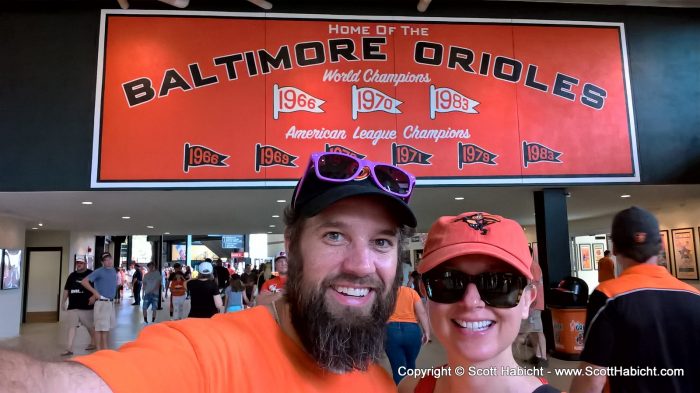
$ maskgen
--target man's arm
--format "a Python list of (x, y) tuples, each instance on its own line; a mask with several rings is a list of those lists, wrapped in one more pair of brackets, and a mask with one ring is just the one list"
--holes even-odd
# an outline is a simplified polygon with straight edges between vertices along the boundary
[(99, 376), (86, 367), (74, 362), (45, 362), (34, 359), (22, 353), (0, 350), (0, 391), (5, 392), (38, 392), (96, 392), (100, 393), (112, 391)]
[[(579, 368), (583, 370), (582, 375), (577, 376), (572, 380), (572, 384), (570, 389), (571, 393), (598, 393), (602, 392), (606, 382), (607, 377), (600, 375), (585, 375), (584, 373), (586, 369), (593, 370), (600, 370), (604, 368), (585, 362), (581, 362)], [(602, 374), (599, 372), (593, 372), (590, 374)]]
[(69, 294), (68, 290), (66, 290), (64, 289), (62, 298), (61, 303), (61, 307), (64, 311), (67, 310), (67, 306), (66, 302), (67, 302)]
[(100, 298), (100, 294), (99, 293), (90, 283), (88, 277), (85, 277), (81, 282), (81, 285), (94, 295), (89, 299), (89, 304), (93, 304)]

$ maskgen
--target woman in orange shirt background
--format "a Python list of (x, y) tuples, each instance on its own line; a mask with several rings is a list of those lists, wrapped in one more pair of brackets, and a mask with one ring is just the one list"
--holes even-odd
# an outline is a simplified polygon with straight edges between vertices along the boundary
[[(405, 375), (405, 369), (416, 369), (416, 360), (420, 351), (421, 345), (427, 343), (430, 339), (430, 327), (426, 311), (421, 298), (415, 290), (402, 285), (398, 290), (395, 310), (389, 319), (386, 327), (385, 350), (391, 365), (394, 382), (398, 384)], [(398, 372), (400, 367), (404, 367), (403, 373)]]

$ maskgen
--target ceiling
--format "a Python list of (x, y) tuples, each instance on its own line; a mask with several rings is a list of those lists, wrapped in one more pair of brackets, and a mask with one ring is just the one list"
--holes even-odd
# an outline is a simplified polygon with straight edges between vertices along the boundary
[[(168, 233), (175, 235), (192, 234), (261, 233), (281, 233), (283, 228), (282, 220), (271, 215), (281, 215), (286, 204), (276, 200), (289, 200), (292, 189), (238, 190), (117, 191), (53, 192), (22, 192), (0, 193), (0, 216), (9, 216), (25, 223), (28, 231), (35, 226), (38, 231), (55, 230), (83, 231), (108, 235), (140, 234), (157, 235)], [(534, 225), (534, 209), (533, 192), (542, 187), (443, 187), (439, 188), (417, 188), (410, 204), (416, 213), (419, 223), (418, 231), (425, 232), (437, 217), (469, 211), (486, 211), (517, 219), (523, 226)], [(611, 186), (579, 186), (566, 188), (571, 195), (567, 200), (569, 220), (582, 220), (607, 216), (633, 204), (645, 207), (655, 212), (682, 207), (687, 205), (700, 206), (700, 185), (668, 186), (615, 185)], [(83, 201), (91, 201), (93, 205), (82, 205)], [(630, 194), (631, 198), (619, 198), (624, 194)], [(460, 202), (454, 197), (465, 197)]]

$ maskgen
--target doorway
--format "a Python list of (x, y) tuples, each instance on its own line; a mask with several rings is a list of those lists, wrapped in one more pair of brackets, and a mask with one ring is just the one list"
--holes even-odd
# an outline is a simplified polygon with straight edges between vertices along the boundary
[(58, 322), (59, 316), (61, 289), (60, 284), (62, 265), (62, 247), (42, 247), (40, 248), (28, 248), (24, 287), (23, 318), (23, 323), (50, 322)]

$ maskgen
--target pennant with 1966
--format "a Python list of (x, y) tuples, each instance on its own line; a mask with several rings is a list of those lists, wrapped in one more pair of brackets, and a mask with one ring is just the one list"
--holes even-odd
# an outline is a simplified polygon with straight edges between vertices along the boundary
[(188, 174), (190, 167), (208, 166), (227, 167), (228, 165), (224, 162), (229, 156), (217, 152), (204, 146), (198, 145), (190, 145), (190, 143), (185, 143), (184, 148), (184, 172)]
[(321, 107), (325, 102), (325, 101), (313, 96), (306, 92), (298, 88), (290, 86), (280, 87), (276, 84), (273, 85), (273, 119), (279, 119), (279, 113), (286, 113), (302, 111), (317, 113), (324, 113)]

